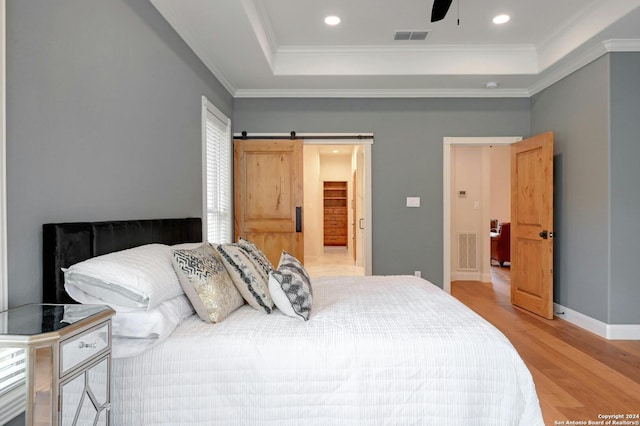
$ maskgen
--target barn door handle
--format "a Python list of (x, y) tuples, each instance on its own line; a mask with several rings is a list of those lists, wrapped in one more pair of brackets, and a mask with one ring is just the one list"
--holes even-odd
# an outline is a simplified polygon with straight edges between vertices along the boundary
[(546, 239), (548, 238), (548, 231), (546, 230), (544, 230), (540, 232), (539, 235), (541, 238)]
[(298, 233), (302, 232), (302, 207), (296, 207), (296, 232)]

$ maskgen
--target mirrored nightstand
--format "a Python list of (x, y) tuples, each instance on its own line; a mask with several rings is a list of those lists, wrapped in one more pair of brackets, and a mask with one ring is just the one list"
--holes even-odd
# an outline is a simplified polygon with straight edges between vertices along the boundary
[(111, 400), (110, 389), (111, 355), (111, 316), (116, 313), (108, 307), (95, 305), (75, 305), (29, 304), (0, 313), (0, 348), (23, 348), (25, 352), (26, 425), (108, 425)]

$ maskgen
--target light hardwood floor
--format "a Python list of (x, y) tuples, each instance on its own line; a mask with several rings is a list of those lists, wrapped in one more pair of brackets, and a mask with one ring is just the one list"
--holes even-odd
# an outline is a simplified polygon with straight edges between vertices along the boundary
[(533, 376), (546, 425), (567, 424), (567, 420), (573, 421), (596, 422), (602, 420), (601, 415), (628, 415), (632, 418), (622, 419), (631, 422), (618, 424), (640, 424), (640, 398), (640, 341), (609, 341), (560, 319), (547, 320), (511, 306), (508, 268), (492, 267), (492, 283), (462, 281), (452, 282), (452, 294), (503, 332), (507, 336), (526, 363)]
[(346, 247), (336, 246), (325, 246), (322, 255), (316, 258), (305, 258), (304, 266), (311, 277), (334, 276), (343, 276), (364, 275), (364, 268), (356, 266), (354, 263), (353, 255), (349, 253)]

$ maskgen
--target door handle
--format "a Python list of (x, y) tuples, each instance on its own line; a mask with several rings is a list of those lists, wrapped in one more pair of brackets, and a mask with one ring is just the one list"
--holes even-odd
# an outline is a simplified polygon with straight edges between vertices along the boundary
[(296, 233), (298, 233), (302, 232), (302, 207), (296, 207)]
[(359, 221), (359, 226), (358, 224), (359, 229), (362, 229), (363, 231), (364, 227), (363, 225), (364, 219), (364, 218), (360, 218)]
[(548, 239), (548, 231), (546, 230), (544, 230), (539, 233), (539, 236), (544, 239)]

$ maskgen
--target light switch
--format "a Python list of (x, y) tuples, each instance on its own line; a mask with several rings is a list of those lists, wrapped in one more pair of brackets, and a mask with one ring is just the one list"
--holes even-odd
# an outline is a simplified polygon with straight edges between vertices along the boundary
[(407, 197), (406, 202), (406, 206), (409, 207), (420, 207), (420, 197)]
[(478, 201), (474, 201), (473, 208), (473, 209), (477, 209), (476, 210), (480, 208), (480, 202)]

